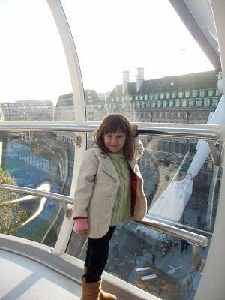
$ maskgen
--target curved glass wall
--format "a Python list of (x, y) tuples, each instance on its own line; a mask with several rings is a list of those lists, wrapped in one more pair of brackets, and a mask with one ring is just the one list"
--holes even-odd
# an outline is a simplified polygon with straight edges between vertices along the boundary
[[(152, 207), (161, 201), (163, 195), (171, 184), (180, 182), (184, 180), (195, 153), (182, 156), (181, 153), (162, 151), (162, 145), (157, 151), (157, 145), (170, 143), (177, 147), (178, 143), (182, 145), (185, 141), (172, 140), (168, 139), (164, 141), (148, 136), (141, 136), (145, 147), (145, 152), (140, 162), (140, 166), (145, 182), (144, 188), (148, 199), (149, 211), (149, 218), (205, 236), (209, 239), (209, 245), (204, 248), (194, 246), (183, 239), (150, 229), (140, 224), (132, 223), (122, 224), (118, 226), (110, 245), (110, 255), (106, 270), (111, 273), (164, 299), (181, 299), (187, 296), (192, 299), (201, 277), (201, 273), (207, 254), (216, 214), (219, 191), (220, 172), (218, 167), (213, 167), (211, 158), (207, 159), (194, 180), (192, 193), (183, 208), (176, 211), (176, 219), (168, 216), (168, 212), (178, 209), (180, 198), (175, 195), (165, 196), (166, 202), (160, 212), (156, 214), (152, 211)], [(6, 206), (1, 206), (1, 232), (37, 241), (54, 247), (63, 219), (64, 213), (63, 206), (54, 200), (25, 195), (4, 192), (4, 197), (2, 201), (15, 200), (21, 201), (18, 205), (14, 204)], [(56, 163), (59, 153), (55, 152), (49, 159), (41, 153), (34, 153), (31, 147), (25, 143), (23, 139), (11, 139), (2, 141), (2, 168), (10, 174), (6, 179), (4, 175), (2, 183), (8, 183), (40, 189), (65, 194), (70, 185), (69, 174), (63, 170), (67, 176), (63, 181), (59, 172), (65, 163), (62, 159), (60, 164)], [(67, 248), (67, 253), (80, 259), (84, 259), (86, 248), (86, 239), (72, 233), (70, 242)], [(68, 166), (73, 165), (73, 158), (67, 162)], [(44, 143), (39, 146), (44, 149)], [(193, 280), (193, 285), (190, 285), (190, 280)], [(150, 146), (154, 143), (154, 147)]]
[[(86, 119), (90, 121), (99, 121), (106, 113), (123, 113), (134, 122), (145, 122), (197, 124), (207, 123), (220, 100), (221, 95), (216, 86), (217, 79), (215, 71), (174, 11), (168, 1), (129, 1), (69, 1), (63, 0), (62, 4), (66, 12), (75, 41), (83, 79), (86, 108)], [(146, 135), (141, 135), (145, 152), (139, 163), (145, 183), (144, 187), (148, 200), (148, 218), (206, 236), (209, 240), (209, 245), (204, 248), (194, 246), (183, 239), (157, 231), (135, 223), (129, 223), (118, 226), (110, 245), (110, 255), (107, 267), (107, 271), (163, 299), (193, 299), (199, 283), (213, 232), (220, 187), (220, 168), (215, 166), (210, 155), (207, 142), (190, 139), (162, 138)], [(1, 68), (0, 72), (1, 84), (0, 93), (2, 121), (74, 121), (73, 95), (65, 57), (55, 24), (46, 1), (37, 1), (31, 4), (29, 0), (0, 1), (0, 33), (2, 40), (0, 51)], [(75, 135), (68, 132), (17, 131), (15, 132), (1, 132), (1, 182), (51, 191), (68, 196), (72, 180), (75, 151)], [(54, 200), (1, 191), (1, 204), (10, 200), (20, 200), (10, 205), (1, 205), (0, 216), (0, 232), (14, 235), (37, 241), (54, 247), (62, 224), (65, 211), (63, 205)], [(84, 259), (86, 247), (86, 240), (73, 233), (67, 248), (68, 254)], [(93, 144), (92, 134), (88, 134), (88, 148)], [(220, 143), (215, 146), (220, 152)]]
[[(150, 136), (140, 136), (146, 149), (139, 163), (144, 180), (144, 187), (148, 202), (148, 218), (207, 237), (209, 242), (207, 247), (198, 247), (186, 241), (184, 237), (178, 237), (148, 228), (140, 224), (134, 223), (120, 224), (114, 234), (110, 246), (110, 254), (106, 270), (111, 273), (157, 296), (161, 299), (193, 299), (199, 283), (213, 232), (220, 187), (220, 169), (214, 165), (210, 156), (196, 169), (197, 175), (191, 180), (187, 174), (194, 162), (196, 168), (196, 158), (199, 154), (196, 150), (196, 140), (163, 139)], [(86, 240), (73, 233), (67, 249), (67, 253), (83, 260), (86, 253)]]
[(69, 73), (63, 47), (53, 18), (47, 2), (43, 0), (32, 3), (26, 0), (14, 1), (7, 1), (3, 0), (0, 5), (0, 34), (1, 38), (0, 61), (1, 66), (0, 75), (1, 84), (0, 95), (2, 117), (1, 119), (5, 121), (69, 121), (74, 120), (74, 116), (73, 111), (67, 109), (67, 104), (72, 103), (71, 92), (72, 91)]

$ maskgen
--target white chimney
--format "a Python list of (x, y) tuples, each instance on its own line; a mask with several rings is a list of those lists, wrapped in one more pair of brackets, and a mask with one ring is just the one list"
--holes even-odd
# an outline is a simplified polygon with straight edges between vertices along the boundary
[(136, 92), (137, 92), (139, 91), (144, 80), (144, 68), (138, 67), (140, 68), (137, 68), (138, 75), (137, 73), (136, 77)]
[(129, 81), (130, 83), (130, 72), (128, 71), (123, 71), (123, 79), (122, 90), (122, 94), (124, 94), (127, 90), (127, 85)]

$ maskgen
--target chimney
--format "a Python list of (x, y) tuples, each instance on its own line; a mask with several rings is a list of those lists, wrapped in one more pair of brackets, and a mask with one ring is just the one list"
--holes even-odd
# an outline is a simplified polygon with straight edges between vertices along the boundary
[(144, 68), (138, 67), (140, 68), (137, 68), (138, 75), (137, 73), (136, 77), (136, 92), (137, 92), (139, 91), (144, 80)]
[(130, 72), (128, 71), (123, 71), (123, 79), (122, 90), (122, 94), (124, 94), (127, 90), (127, 85), (129, 81), (130, 83)]

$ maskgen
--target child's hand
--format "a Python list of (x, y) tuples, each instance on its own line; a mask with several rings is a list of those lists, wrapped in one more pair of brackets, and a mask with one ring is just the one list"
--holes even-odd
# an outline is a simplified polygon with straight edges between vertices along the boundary
[(73, 231), (77, 233), (82, 236), (87, 236), (88, 234), (89, 228), (88, 224), (88, 220), (86, 219), (79, 219), (75, 220), (73, 227)]

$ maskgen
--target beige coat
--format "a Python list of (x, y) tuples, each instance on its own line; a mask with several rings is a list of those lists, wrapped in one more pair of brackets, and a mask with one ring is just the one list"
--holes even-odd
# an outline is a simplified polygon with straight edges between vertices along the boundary
[[(116, 197), (117, 192), (119, 185), (119, 180), (116, 172), (111, 160), (107, 155), (101, 154), (99, 147), (94, 147), (85, 151), (85, 155), (79, 173), (74, 203), (74, 216), (76, 217), (80, 216), (84, 217), (88, 217), (89, 229), (89, 237), (94, 238), (99, 238), (105, 235), (109, 228), (111, 220), (112, 211)], [(143, 180), (136, 161), (134, 162), (130, 162), (130, 165), (137, 177), (137, 197), (133, 219), (140, 220), (145, 216), (147, 209), (147, 203), (143, 189)], [(138, 138), (136, 143), (137, 155), (137, 160), (143, 153), (143, 147)]]

